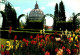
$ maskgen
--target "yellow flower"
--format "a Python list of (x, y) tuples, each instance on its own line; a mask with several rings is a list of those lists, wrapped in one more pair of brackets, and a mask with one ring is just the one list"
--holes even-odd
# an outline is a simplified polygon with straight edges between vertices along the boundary
[(76, 40), (79, 38), (76, 36), (75, 39)]
[(40, 45), (40, 42), (37, 44)]
[(76, 46), (76, 44), (73, 45)]
[(6, 41), (6, 46), (10, 46), (10, 41)]
[(78, 40), (77, 41), (78, 43)]
[(42, 34), (42, 30), (40, 30), (41, 35)]
[(70, 36), (71, 38), (71, 33)]
[(16, 46), (16, 50), (18, 47), (19, 46)]
[(6, 48), (7, 51), (11, 50), (10, 49), (10, 47)]
[(75, 37), (75, 34), (73, 32), (73, 37)]
[(21, 46), (22, 48), (22, 43)]
[(71, 41), (73, 41), (73, 37), (72, 36)]
[(13, 45), (11, 45), (10, 48), (13, 49)]

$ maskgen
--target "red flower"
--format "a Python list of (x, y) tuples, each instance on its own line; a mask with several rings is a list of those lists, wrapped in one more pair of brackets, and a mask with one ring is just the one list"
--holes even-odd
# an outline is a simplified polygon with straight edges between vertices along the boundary
[(58, 48), (56, 48), (55, 51), (56, 53), (58, 50)]
[(14, 40), (14, 42), (17, 38), (17, 35), (15, 35)]
[(43, 35), (38, 36), (42, 39), (43, 37)]
[(45, 49), (43, 47), (42, 51), (45, 52)]
[(6, 55), (10, 55), (9, 51), (5, 51), (5, 53)]
[(59, 35), (60, 37), (60, 34)]
[(41, 49), (43, 45), (44, 44), (40, 44)]
[(73, 52), (76, 53), (77, 49), (72, 49)]
[(1, 54), (4, 55), (5, 53), (6, 52), (2, 52), (1, 50)]
[(28, 46), (28, 43), (26, 43), (26, 46)]
[(80, 35), (78, 35), (78, 38), (80, 38)]
[(45, 41), (47, 41), (47, 37), (45, 37)]
[(56, 32), (53, 34), (56, 35), (58, 33)]
[(31, 44), (32, 44), (36, 45), (37, 41), (33, 41), (32, 39)]
[(63, 45), (62, 49), (64, 50), (65, 48)]
[(1, 48), (4, 48), (4, 45), (1, 44)]
[(62, 47), (62, 44), (61, 45)]
[(33, 41), (33, 44), (36, 45), (37, 41)]
[(29, 51), (28, 54), (29, 55)]
[(70, 48), (69, 50), (67, 47), (66, 52), (67, 50), (67, 54), (71, 54)]
[(22, 39), (22, 36), (19, 38)]
[(71, 37), (68, 37), (70, 38), (66, 38), (69, 40), (71, 40)]
[(24, 37), (22, 41), (25, 42), (26, 42), (26, 39)]
[(46, 51), (45, 54), (46, 55), (50, 55), (50, 52)]
[(41, 39), (40, 42), (43, 42), (43, 39)]
[(27, 41), (26, 39), (26, 43), (29, 43), (28, 39)]
[(30, 39), (33, 39), (33, 36), (31, 34)]
[(10, 35), (11, 34), (12, 28), (10, 25), (9, 30)]
[(79, 44), (75, 47), (79, 48)]
[(38, 33), (36, 36), (36, 38), (40, 38)]
[(32, 39), (31, 44), (33, 44), (33, 40)]
[(54, 37), (52, 35), (51, 39), (54, 40)]

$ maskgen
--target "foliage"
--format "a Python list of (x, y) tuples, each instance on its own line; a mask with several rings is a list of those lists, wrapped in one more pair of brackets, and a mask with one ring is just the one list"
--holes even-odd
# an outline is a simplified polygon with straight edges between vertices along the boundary
[[(5, 5), (5, 9), (4, 12), (6, 15), (8, 22), (7, 20), (8, 24), (7, 23), (8, 28), (10, 26), (12, 26), (14, 29), (17, 28), (17, 15), (15, 10), (9, 2), (8, 1)], [(15, 24), (15, 25), (14, 26), (14, 24)]]
[(66, 21), (65, 10), (63, 2), (61, 1), (59, 5), (59, 21)]

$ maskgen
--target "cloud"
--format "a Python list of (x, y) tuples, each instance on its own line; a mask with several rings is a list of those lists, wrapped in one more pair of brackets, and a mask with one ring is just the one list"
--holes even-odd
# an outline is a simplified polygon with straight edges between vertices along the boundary
[(0, 11), (4, 11), (5, 7), (5, 5), (0, 3)]
[(30, 8), (28, 8), (24, 10), (23, 13), (25, 13), (25, 14), (30, 12), (32, 9)]
[(65, 6), (69, 7), (67, 9), (69, 8), (69, 11), (72, 11), (76, 13), (80, 13), (80, 0), (73, 0), (75, 1), (71, 0), (66, 1), (68, 0), (64, 1), (65, 2)]
[(56, 3), (57, 2), (52, 1), (53, 2), (49, 2), (46, 6), (49, 6), (54, 7)]
[(41, 7), (41, 10), (44, 10), (45, 8), (46, 7)]
[(69, 17), (69, 12), (65, 12), (66, 17), (66, 21), (68, 21), (70, 16)]
[(14, 7), (15, 10), (21, 11), (21, 8), (19, 7)]

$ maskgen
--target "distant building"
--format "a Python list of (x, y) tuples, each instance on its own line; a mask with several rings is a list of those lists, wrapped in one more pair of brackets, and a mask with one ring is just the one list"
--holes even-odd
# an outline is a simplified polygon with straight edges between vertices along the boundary
[(43, 11), (41, 9), (40, 10), (38, 5), (36, 1), (35, 8), (34, 9), (30, 11), (28, 20), (27, 27), (31, 29), (42, 29), (43, 27), (43, 25), (44, 21), (43, 23), (42, 18), (44, 15)]

